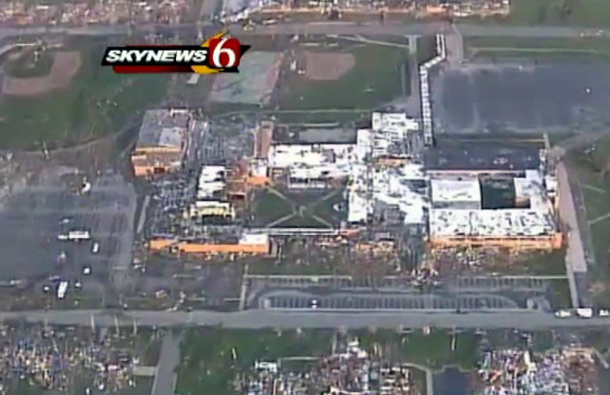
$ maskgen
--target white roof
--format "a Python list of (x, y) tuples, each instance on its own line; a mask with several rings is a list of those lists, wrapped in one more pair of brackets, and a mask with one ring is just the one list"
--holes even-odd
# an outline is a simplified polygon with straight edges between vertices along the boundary
[(432, 201), (436, 203), (457, 202), (481, 202), (481, 191), (479, 182), (477, 178), (473, 178), (471, 179), (454, 180), (450, 179), (432, 179), (431, 181)]
[(554, 233), (556, 229), (552, 216), (550, 212), (525, 209), (479, 210), (449, 209), (431, 209), (430, 214), (430, 233), (432, 237), (469, 236), (503, 237), (510, 236), (539, 236)]
[(548, 210), (550, 206), (546, 193), (546, 191), (541, 173), (537, 170), (526, 170), (525, 177), (514, 177), (515, 196), (519, 199), (529, 199), (531, 209), (534, 210), (541, 211)]
[(266, 176), (267, 174), (267, 166), (264, 161), (260, 160), (255, 160), (250, 163), (250, 165), (251, 173), (255, 176)]
[(198, 184), (197, 199), (204, 199), (213, 197), (214, 193), (222, 191), (225, 186), (225, 182), (223, 180), (223, 172), (225, 171), (225, 167), (221, 166), (203, 166), (200, 173)]
[(516, 197), (523, 198), (529, 198), (537, 194), (542, 194), (544, 190), (543, 179), (538, 170), (526, 170), (525, 177), (515, 177), (514, 180), (515, 191)]
[(364, 222), (369, 214), (373, 212), (376, 202), (382, 202), (386, 204), (396, 206), (405, 216), (405, 223), (412, 224), (420, 224), (425, 222), (425, 210), (429, 204), (425, 196), (413, 191), (409, 181), (424, 180), (425, 176), (421, 165), (413, 164), (407, 164), (399, 168), (388, 168), (368, 169), (366, 165), (362, 164), (354, 167), (352, 172), (353, 180), (349, 190), (348, 213), (348, 222)]
[(291, 177), (305, 179), (328, 178), (340, 178), (349, 176), (352, 167), (358, 160), (354, 144), (323, 144), (321, 145), (276, 145), (271, 147), (269, 155), (269, 166), (283, 168), (287, 168)]
[(232, 205), (228, 202), (224, 202), (216, 200), (199, 200), (195, 202), (195, 207), (200, 208), (230, 208), (231, 206)]
[(372, 135), (372, 131), (368, 129), (358, 129), (357, 132), (357, 139), (356, 148), (358, 161), (362, 162), (362, 163), (366, 160), (367, 156), (370, 152)]
[(395, 131), (401, 133), (406, 133), (409, 131), (417, 131), (419, 128), (418, 122), (412, 119), (408, 118), (406, 113), (386, 113), (374, 112), (372, 115), (372, 129), (376, 130)]
[(243, 233), (240, 239), (239, 244), (255, 245), (264, 245), (269, 243), (269, 235), (264, 233)]

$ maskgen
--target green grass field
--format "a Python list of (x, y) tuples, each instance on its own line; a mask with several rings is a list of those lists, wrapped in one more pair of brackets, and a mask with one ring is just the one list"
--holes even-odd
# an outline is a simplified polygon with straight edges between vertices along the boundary
[(40, 147), (44, 141), (49, 149), (68, 146), (91, 140), (121, 130), (128, 121), (139, 117), (143, 109), (158, 105), (166, 91), (169, 77), (164, 75), (117, 75), (111, 69), (100, 66), (100, 60), (107, 43), (86, 38), (77, 38), (68, 44), (66, 48), (80, 51), (83, 65), (70, 85), (44, 94), (31, 97), (22, 97), (6, 96), (0, 98), (0, 149), (31, 149)]
[[(295, 330), (279, 332), (268, 330), (225, 330), (218, 328), (192, 329), (185, 338), (181, 348), (181, 363), (178, 369), (177, 393), (181, 395), (220, 394), (236, 394), (234, 384), (241, 374), (249, 370), (256, 360), (274, 360), (281, 357), (326, 355), (330, 354), (333, 332), (326, 330), (305, 330), (298, 334)], [(478, 340), (473, 333), (456, 335), (455, 350), (451, 349), (452, 335), (445, 331), (433, 331), (429, 336), (415, 331), (408, 334), (399, 334), (395, 331), (386, 330), (371, 332), (364, 330), (351, 333), (360, 340), (361, 347), (371, 352), (375, 346), (379, 346), (388, 360), (410, 362), (440, 368), (446, 365), (457, 365), (466, 369), (472, 369), (476, 364)]]
[(177, 394), (184, 395), (219, 394), (236, 394), (233, 383), (238, 374), (249, 370), (256, 360), (272, 360), (280, 357), (299, 356), (317, 356), (329, 353), (331, 345), (331, 332), (319, 330), (315, 331), (305, 331), (300, 334), (293, 330), (280, 333), (268, 330), (224, 330), (220, 328), (193, 329), (188, 333), (181, 347), (181, 363), (178, 370)]
[(465, 54), (470, 58), (496, 58), (513, 57), (541, 59), (554, 58), (564, 59), (567, 57), (593, 57), (610, 59), (610, 41), (604, 39), (592, 37), (586, 37), (571, 39), (556, 38), (506, 37), (465, 37), (464, 42)]
[[(309, 80), (299, 75), (288, 75), (280, 90), (279, 95), (279, 109), (372, 109), (401, 95), (403, 79), (408, 92), (409, 77), (408, 72), (408, 50), (404, 49), (370, 44), (355, 46), (349, 52), (353, 54), (355, 59), (355, 67), (337, 80), (331, 81), (315, 81)], [(405, 74), (404, 79), (400, 76), (403, 71)]]
[[(333, 332), (326, 330), (305, 330), (299, 333), (293, 330), (280, 332), (268, 330), (223, 330), (219, 328), (192, 329), (185, 338), (181, 348), (181, 363), (178, 369), (178, 378), (177, 393), (181, 395), (216, 394), (236, 394), (234, 384), (241, 375), (250, 369), (256, 360), (275, 360), (283, 357), (328, 355), (331, 350)], [(433, 368), (441, 368), (447, 365), (457, 365), (468, 370), (473, 369), (476, 363), (478, 339), (473, 333), (457, 334), (452, 350), (452, 334), (446, 331), (434, 330), (428, 336), (418, 331), (407, 334), (399, 334), (395, 331), (383, 330), (373, 332), (362, 330), (350, 333), (358, 338), (362, 347), (370, 352), (376, 347), (383, 352), (385, 358), (392, 361), (401, 361), (419, 364)]]
[(592, 275), (596, 299), (601, 306), (610, 307), (610, 267), (609, 263), (610, 257), (610, 217), (603, 217), (610, 212), (610, 181), (607, 176), (604, 180), (600, 172), (602, 165), (610, 159), (610, 139), (606, 139), (596, 145), (596, 152), (589, 156), (581, 153), (571, 157), (569, 164), (579, 181), (584, 198), (593, 246), (595, 252), (596, 266)]
[(257, 191), (253, 206), (253, 211), (257, 221), (264, 225), (272, 222), (288, 215), (292, 213), (293, 204), (288, 200), (284, 199), (273, 192), (268, 190)]
[(511, 0), (511, 15), (507, 18), (506, 22), (511, 24), (522, 25), (567, 25), (597, 27), (601, 27), (610, 26), (610, 3), (606, 0)]
[(478, 341), (474, 333), (457, 333), (453, 351), (452, 348), (452, 333), (442, 330), (433, 330), (429, 335), (425, 335), (420, 331), (416, 331), (406, 334), (399, 334), (395, 331), (383, 330), (372, 334), (365, 331), (355, 332), (365, 349), (372, 349), (375, 344), (387, 350), (401, 360), (426, 366), (435, 369), (440, 369), (447, 365), (456, 365), (465, 370), (470, 370), (475, 367), (477, 358), (477, 349)]
[(337, 226), (343, 218), (342, 212), (335, 210), (335, 206), (344, 202), (343, 195), (343, 188), (321, 192), (317, 191), (290, 192), (279, 189), (259, 191), (253, 203), (253, 211), (257, 221), (263, 225), (267, 225), (287, 216), (293, 214), (290, 218), (277, 224), (277, 227), (320, 227)]

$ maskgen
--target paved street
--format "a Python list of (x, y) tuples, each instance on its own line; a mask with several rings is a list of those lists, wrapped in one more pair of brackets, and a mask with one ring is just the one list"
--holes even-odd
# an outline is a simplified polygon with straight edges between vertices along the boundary
[(181, 336), (175, 335), (171, 332), (170, 332), (165, 335), (162, 346), (152, 391), (152, 395), (163, 395), (174, 394), (177, 378), (175, 370), (180, 362), (180, 348)]
[[(319, 311), (299, 312), (287, 311), (281, 312), (262, 310), (248, 310), (239, 312), (227, 313), (206, 311), (184, 312), (126, 311), (117, 313), (119, 325), (132, 326), (135, 320), (138, 325), (154, 327), (197, 326), (221, 326), (227, 328), (249, 328), (253, 329), (270, 328), (336, 328), (343, 327), (349, 329), (372, 327), (383, 328), (397, 328), (401, 327), (418, 328), (429, 326), (441, 328), (458, 328), (462, 329), (475, 328), (513, 328), (525, 330), (537, 330), (557, 327), (576, 328), (609, 327), (610, 318), (596, 318), (586, 319), (572, 318), (558, 319), (551, 314), (532, 311), (510, 311), (499, 313), (476, 313), (460, 314), (453, 312), (402, 312), (398, 311), (376, 312), (353, 312)], [(0, 313), (0, 320), (22, 320), (26, 322), (47, 322), (50, 324), (91, 326), (92, 315), (97, 326), (115, 326), (115, 314), (98, 311), (73, 310), (47, 312), (37, 311), (17, 313), (7, 312)]]
[[(258, 26), (252, 31), (243, 31), (242, 26), (231, 26), (229, 29), (231, 33), (242, 36), (248, 35), (291, 34), (333, 34), (350, 35), (354, 34), (371, 35), (429, 35), (439, 32), (449, 33), (453, 31), (451, 27), (444, 23), (393, 23), (387, 22), (383, 25), (376, 23), (328, 22), (311, 22), (262, 26)], [(592, 34), (598, 33), (600, 29), (591, 29), (564, 27), (540, 26), (532, 27), (485, 25), (459, 24), (459, 30), (462, 36), (488, 36), (558, 38), (577, 38), (581, 33)], [(125, 34), (129, 30), (127, 25), (109, 26), (65, 27), (4, 27), (0, 29), (0, 38), (22, 34), (50, 34), (98, 35)], [(196, 31), (197, 24), (185, 24), (171, 27), (166, 26), (142, 25), (135, 28), (141, 32), (182, 30), (187, 31)], [(207, 23), (201, 25), (207, 34), (217, 30), (221, 27)], [(610, 38), (610, 30), (604, 30), (599, 38)]]

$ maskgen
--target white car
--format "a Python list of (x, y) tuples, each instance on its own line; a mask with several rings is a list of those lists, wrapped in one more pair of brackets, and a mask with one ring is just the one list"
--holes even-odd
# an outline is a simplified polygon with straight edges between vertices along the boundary
[(100, 247), (100, 246), (99, 242), (95, 242), (92, 247), (92, 253), (95, 254), (99, 253)]
[(568, 310), (559, 310), (554, 313), (555, 317), (560, 318), (567, 318), (572, 316), (572, 312)]
[(610, 316), (610, 312), (608, 310), (604, 309), (600, 309), (598, 315), (601, 317), (608, 317)]
[(317, 309), (318, 307), (318, 301), (315, 299), (314, 298), (311, 302), (311, 309)]
[(91, 273), (91, 267), (87, 266), (86, 265), (83, 269), (83, 275), (90, 275)]

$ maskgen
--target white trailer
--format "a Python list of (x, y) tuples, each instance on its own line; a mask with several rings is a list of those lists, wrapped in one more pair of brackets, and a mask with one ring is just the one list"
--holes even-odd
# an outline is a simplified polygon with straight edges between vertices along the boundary
[(576, 311), (577, 316), (581, 318), (592, 318), (593, 314), (593, 310), (590, 308), (577, 308)]
[(68, 281), (61, 281), (58, 286), (57, 289), (57, 299), (64, 299), (67, 291), (68, 285)]
[(91, 237), (89, 231), (73, 230), (75, 231), (70, 231), (67, 236), (69, 241), (83, 241), (90, 240)]

